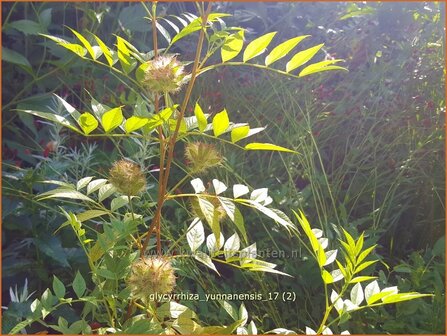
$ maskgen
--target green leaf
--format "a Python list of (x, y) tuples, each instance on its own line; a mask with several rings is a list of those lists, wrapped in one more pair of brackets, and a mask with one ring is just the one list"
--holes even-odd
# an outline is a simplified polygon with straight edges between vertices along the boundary
[(238, 32), (230, 35), (226, 38), (224, 43), (221, 49), (221, 53), (222, 61), (223, 63), (228, 61), (234, 58), (239, 54), (242, 49), (244, 41), (244, 30), (239, 30)]
[(227, 215), (235, 225), (243, 237), (245, 242), (248, 242), (248, 239), (246, 231), (245, 226), (244, 220), (242, 214), (232, 201), (219, 197), (219, 201)]
[(46, 31), (40, 24), (34, 21), (30, 20), (18, 20), (12, 22), (7, 25), (8, 28), (13, 28), (25, 34), (26, 35), (37, 35)]
[(301, 36), (290, 39), (280, 44), (273, 49), (266, 58), (265, 61), (265, 65), (268, 66), (273, 63), (287, 55), (292, 49), (298, 45), (301, 41), (310, 36), (311, 35), (303, 35), (305, 36)]
[(233, 320), (237, 320), (238, 318), (238, 312), (236, 308), (229, 302), (225, 301), (219, 301), (219, 302), (221, 305), (230, 316)]
[(273, 38), (276, 34), (276, 32), (271, 32), (257, 38), (251, 42), (249, 43), (244, 52), (243, 57), (243, 62), (246, 62), (251, 59), (263, 53), (272, 40)]
[(99, 189), (109, 181), (106, 179), (95, 179), (88, 184), (86, 193), (88, 195), (98, 190)]
[(320, 44), (318, 45), (310, 48), (297, 53), (297, 54), (293, 56), (291, 60), (286, 64), (286, 72), (289, 72), (308, 62), (309, 60), (313, 58), (316, 53), (322, 48), (324, 44)]
[(61, 38), (45, 34), (40, 34), (40, 35), (50, 39), (51, 40), (55, 42), (59, 45), (67, 49), (81, 57), (83, 57), (86, 55), (87, 51), (85, 48), (78, 44), (72, 43), (69, 42)]
[(126, 133), (130, 133), (139, 129), (145, 126), (149, 121), (149, 119), (136, 116), (133, 116), (126, 120), (124, 127)]
[(85, 177), (80, 179), (77, 183), (76, 188), (77, 190), (81, 190), (83, 188), (88, 185), (88, 184), (93, 178), (93, 176), (88, 176), (90, 177)]
[(2, 60), (8, 62), (24, 67), (30, 71), (32, 70), (31, 64), (29, 62), (26, 58), (26, 57), (21, 54), (17, 52), (2, 46)]
[(379, 260), (373, 260), (371, 261), (367, 261), (363, 263), (356, 267), (355, 272), (355, 273), (359, 273), (360, 272), (371, 265), (377, 262)]
[(86, 112), (82, 114), (81, 115), (78, 121), (78, 122), (80, 126), (86, 135), (90, 134), (90, 133), (98, 127), (98, 122), (94, 116), (90, 113)]
[(195, 218), (194, 220), (189, 227), (187, 231), (187, 236), (186, 234), (187, 241), (192, 251), (193, 252), (194, 252), (202, 245), (205, 240), (205, 234), (203, 225), (199, 218)]
[(248, 125), (244, 125), (246, 126), (243, 126), (232, 129), (231, 134), (231, 141), (234, 143), (244, 138), (249, 134), (250, 128)]
[(421, 294), (417, 292), (409, 292), (407, 293), (403, 293), (387, 295), (381, 301), (387, 304), (394, 303), (411, 300), (424, 297), (432, 296), (434, 295), (428, 294)]
[(268, 143), (250, 143), (243, 147), (247, 150), (264, 150), (279, 151), (293, 153), (298, 153), (295, 151), (291, 150), (287, 148), (272, 144)]
[(126, 205), (129, 201), (128, 196), (123, 196), (125, 195), (114, 198), (111, 202), (111, 210), (112, 212)]
[(179, 40), (187, 36), (196, 31), (200, 30), (202, 27), (202, 22), (201, 18), (197, 18), (190, 23), (179, 32), (179, 33), (174, 36), (171, 42), (171, 45), (178, 41)]
[(62, 299), (60, 298), (64, 298), (66, 292), (64, 284), (54, 275), (53, 276), (53, 282), (52, 287), (53, 285), (53, 290), (57, 298)]
[(364, 295), (362, 287), (360, 283), (356, 283), (351, 290), (350, 294), (350, 298), (351, 300), (356, 306), (360, 306), (364, 299)]
[(54, 198), (67, 198), (77, 200), (82, 200), (90, 202), (95, 202), (92, 199), (77, 191), (69, 189), (63, 188), (59, 188), (46, 192), (38, 195), (38, 200), (40, 201), (45, 199)]
[(322, 269), (321, 275), (323, 280), (325, 284), (330, 284), (334, 282), (332, 275), (326, 270), (324, 269)]
[(115, 129), (116, 127), (120, 126), (123, 121), (123, 116), (122, 112), (121, 107), (117, 107), (110, 110), (106, 112), (102, 115), (102, 125), (106, 133), (108, 133)]
[(112, 53), (110, 50), (101, 39), (97, 36), (93, 34), (94, 37), (103, 53), (110, 67), (111, 66), (114, 64)]
[(218, 274), (220, 275), (212, 261), (210, 257), (206, 254), (200, 251), (196, 251), (194, 254), (194, 258), (208, 267), (213, 270)]
[(131, 58), (130, 54), (130, 50), (128, 49), (126, 41), (122, 38), (118, 36), (117, 37), (117, 42), (118, 58), (122, 67), (122, 68), (126, 74), (130, 72), (134, 67), (136, 65), (136, 61)]
[(85, 292), (86, 290), (86, 284), (84, 279), (80, 273), (81, 272), (77, 271), (75, 278), (72, 285), (74, 291), (78, 298), (81, 298)]
[(26, 113), (45, 119), (56, 123), (66, 127), (77, 133), (81, 133), (82, 134), (80, 130), (70, 121), (66, 118), (60, 115), (57, 115), (53, 113), (35, 111), (33, 110), (17, 110), (18, 112), (22, 112)]
[(96, 274), (106, 279), (113, 280), (117, 280), (117, 275), (111, 271), (107, 269), (102, 268), (98, 268), (97, 270), (96, 268)]
[(304, 76), (320, 72), (332, 70), (347, 70), (346, 68), (339, 66), (332, 66), (329, 64), (333, 64), (341, 61), (343, 60), (325, 60), (327, 61), (323, 61), (312, 64), (306, 67), (299, 73), (299, 77), (304, 77)]
[(224, 251), (225, 259), (227, 260), (237, 253), (239, 252), (240, 246), (240, 239), (236, 232), (230, 237), (228, 238), (224, 245)]
[(222, 134), (228, 129), (229, 125), (229, 118), (226, 110), (225, 109), (219, 113), (217, 113), (214, 117), (212, 121), (214, 136), (218, 137), (218, 136)]
[(360, 276), (353, 278), (349, 283), (351, 284), (356, 283), (372, 280), (377, 279), (377, 277), (375, 276)]
[(357, 259), (357, 263), (360, 264), (370, 253), (370, 252), (374, 250), (377, 245), (374, 245), (366, 249), (360, 253)]
[(96, 59), (96, 56), (94, 51), (91, 45), (87, 39), (81, 34), (75, 30), (69, 27), (68, 27), (72, 32), (81, 42), (87, 50), (90, 55), (91, 55), (92, 59)]
[(101, 202), (112, 195), (117, 191), (115, 187), (111, 184), (107, 184), (100, 187), (98, 194), (98, 201)]
[(202, 109), (198, 103), (196, 103), (195, 106), (194, 113), (197, 119), (198, 127), (200, 132), (202, 132), (206, 129), (207, 125), (207, 119)]
[(247, 323), (248, 319), (248, 312), (244, 304), (245, 303), (242, 303), (239, 309), (238, 319), (242, 321), (240, 325), (242, 327)]

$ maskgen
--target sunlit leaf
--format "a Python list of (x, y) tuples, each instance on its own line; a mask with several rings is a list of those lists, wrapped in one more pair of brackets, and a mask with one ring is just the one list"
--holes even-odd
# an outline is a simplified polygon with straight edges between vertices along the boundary
[(87, 50), (93, 59), (96, 59), (96, 56), (91, 44), (90, 43), (84, 36), (75, 30), (69, 27), (68, 27), (72, 33), (76, 35), (76, 36), (81, 42)]
[(187, 240), (192, 252), (195, 252), (202, 244), (205, 240), (205, 234), (204, 230), (203, 225), (199, 218), (195, 218), (189, 227), (187, 233)]
[(206, 129), (207, 125), (207, 119), (202, 109), (198, 103), (197, 102), (194, 109), (194, 113), (197, 119), (197, 121), (198, 127), (200, 132), (202, 132)]
[(295, 151), (291, 150), (287, 148), (272, 144), (268, 143), (250, 143), (243, 147), (247, 150), (263, 150), (278, 151), (294, 153), (298, 153)]
[(318, 45), (310, 48), (299, 52), (295, 55), (292, 58), (286, 65), (286, 72), (289, 72), (297, 68), (306, 63), (315, 56), (316, 53), (322, 48), (324, 44), (320, 44)]
[(263, 53), (272, 40), (273, 38), (276, 34), (276, 32), (271, 32), (257, 38), (251, 42), (249, 43), (244, 52), (243, 57), (243, 62), (246, 62), (251, 59)]
[(225, 41), (221, 49), (221, 52), (222, 62), (226, 62), (234, 58), (239, 54), (242, 49), (244, 41), (244, 30), (239, 30), (239, 31), (235, 33), (228, 36)]
[(125, 123), (124, 126), (126, 133), (130, 133), (135, 131), (145, 126), (149, 121), (149, 120), (150, 119), (136, 116), (131, 116), (133, 117), (128, 118)]
[(243, 126), (232, 129), (231, 134), (231, 141), (234, 143), (246, 137), (249, 133), (250, 128), (248, 125), (244, 125), (246, 126)]
[(82, 114), (81, 115), (78, 122), (84, 133), (88, 135), (89, 134), (98, 127), (98, 122), (94, 116), (90, 113), (86, 112)]
[(238, 252), (239, 252), (240, 246), (240, 239), (236, 232), (230, 237), (228, 238), (224, 245), (224, 251), (225, 259), (227, 259), (227, 260)]
[(214, 136), (216, 136), (217, 137), (225, 132), (229, 126), (229, 118), (226, 110), (224, 108), (224, 110), (220, 112), (215, 115), (212, 121)]
[(117, 107), (105, 112), (102, 116), (102, 125), (106, 133), (107, 132), (108, 133), (112, 131), (116, 128), (121, 125), (124, 119), (121, 107)]
[(267, 66), (273, 63), (287, 55), (288, 53), (304, 39), (310, 36), (311, 35), (303, 35), (305, 36), (300, 36), (293, 38), (281, 43), (272, 50), (266, 58), (265, 61), (265, 65)]

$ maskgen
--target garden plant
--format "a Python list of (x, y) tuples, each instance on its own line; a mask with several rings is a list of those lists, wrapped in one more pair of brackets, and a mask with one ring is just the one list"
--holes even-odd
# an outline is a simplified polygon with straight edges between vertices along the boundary
[[(334, 58), (320, 59), (324, 43), (302, 48), (302, 42), (312, 41), (312, 35), (301, 35), (278, 41), (275, 30), (247, 40), (247, 29), (226, 25), (229, 14), (213, 11), (213, 3), (194, 3), (196, 13), (168, 14), (162, 4), (144, 2), (134, 7), (150, 33), (151, 46), (143, 45), (121, 35), (101, 36), (84, 27), (82, 32), (68, 26), (69, 38), (44, 32), (36, 36), (56, 56), (50, 61), (63, 71), (87, 64), (92, 79), (105, 73), (119, 83), (119, 91), (113, 93), (105, 80), (103, 91), (92, 86), (77, 94), (73, 102), (58, 92), (43, 96), (46, 106), (22, 103), (14, 110), (25, 124), (35, 117), (50, 129), (54, 142), (46, 144), (54, 157), (65, 155), (71, 159), (63, 175), (57, 173), (59, 166), (44, 166), (55, 178), (8, 175), (12, 179), (22, 179), (34, 195), (25, 203), (35, 212), (46, 208), (55, 213), (47, 220), (64, 219), (56, 229), (38, 239), (53, 241), (53, 235), (68, 236), (81, 251), (83, 263), (71, 266), (71, 280), (55, 274), (48, 279), (52, 285), (29, 295), (26, 284), (22, 292), (11, 290), (11, 302), (21, 306), (3, 311), (7, 333), (47, 330), (64, 334), (120, 333), (125, 334), (252, 334), (263, 333), (350, 334), (343, 326), (363, 311), (373, 311), (383, 306), (421, 298), (431, 300), (433, 293), (420, 293), (409, 287), (402, 291), (395, 285), (379, 286), (379, 275), (366, 270), (381, 261), (375, 254), (376, 243), (365, 244), (365, 234), (351, 229), (342, 218), (329, 225), (328, 208), (343, 209), (347, 220), (346, 209), (337, 204), (338, 195), (322, 187), (329, 185), (328, 174), (313, 183), (309, 198), (315, 198), (319, 224), (308, 220), (303, 209), (296, 207), (293, 199), (288, 200), (290, 209), (279, 210), (267, 186), (253, 188), (236, 173), (220, 174), (222, 168), (228, 172), (232, 156), (268, 153), (291, 163), (290, 169), (317, 170), (312, 158), (316, 145), (314, 137), (308, 147), (291, 142), (284, 144), (261, 139), (267, 128), (247, 119), (251, 114), (238, 113), (237, 119), (223, 106), (213, 106), (195, 90), (205, 76), (227, 69), (249, 69), (260, 76), (271, 73), (272, 92), (295, 82), (325, 82), (327, 74), (339, 72), (349, 76), (349, 62)], [(264, 328), (261, 316), (255, 319), (247, 305), (275, 305), (277, 301), (300, 302), (295, 292), (270, 291), (265, 287), (239, 294), (234, 273), (245, 274), (259, 284), (270, 277), (279, 281), (295, 278), (277, 264), (263, 260), (252, 234), (258, 224), (253, 212), (268, 218), (271, 231), (295, 244), (322, 285), (320, 296), (323, 302), (314, 324)], [(82, 143), (83, 152), (61, 152), (57, 145), (71, 137)], [(26, 72), (32, 72), (27, 63), (8, 50), (7, 61), (20, 65)], [(310, 110), (296, 127), (309, 133)], [(98, 151), (104, 159), (92, 170), (90, 165)], [(227, 283), (232, 293), (219, 292), (219, 283)], [(204, 311), (217, 313), (218, 319), (200, 315)], [(61, 256), (68, 268), (70, 258)], [(371, 229), (378, 229), (380, 216)], [(33, 189), (36, 182), (40, 186), (35, 195)], [(292, 98), (283, 104), (294, 105)], [(324, 160), (319, 153), (319, 165)]]

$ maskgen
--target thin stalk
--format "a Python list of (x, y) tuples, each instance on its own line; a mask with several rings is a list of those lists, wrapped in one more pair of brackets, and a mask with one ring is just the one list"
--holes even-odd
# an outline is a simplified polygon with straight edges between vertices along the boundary
[[(160, 228), (161, 211), (165, 200), (167, 186), (169, 178), (170, 170), (174, 154), (174, 149), (180, 128), (181, 122), (184, 116), (192, 91), (197, 73), (200, 60), (200, 57), (204, 41), (207, 18), (211, 10), (211, 3), (209, 3), (206, 11), (202, 16), (202, 29), (200, 32), (196, 55), (191, 75), (191, 79), (188, 85), (180, 113), (177, 118), (176, 128), (168, 143), (168, 153), (166, 161), (166, 167), (160, 167), (160, 171), (165, 170), (163, 173), (163, 179), (160, 179), (159, 186), (159, 197), (157, 203), (157, 208), (142, 248), (143, 254), (146, 249), (152, 232), (155, 228), (157, 231), (157, 252), (161, 255)], [(153, 22), (156, 20), (153, 17)]]

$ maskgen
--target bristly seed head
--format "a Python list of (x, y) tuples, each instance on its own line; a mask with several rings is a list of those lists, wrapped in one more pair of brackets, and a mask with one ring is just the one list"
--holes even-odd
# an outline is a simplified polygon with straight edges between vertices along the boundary
[(141, 299), (143, 302), (148, 303), (150, 294), (168, 294), (172, 292), (175, 286), (175, 279), (174, 270), (169, 260), (166, 257), (159, 256), (155, 257), (144, 257), (135, 262), (131, 266), (131, 273), (127, 281), (132, 293), (133, 297), (137, 299)]
[(215, 147), (211, 144), (204, 143), (200, 142), (195, 142), (191, 143), (188, 143), (185, 148), (185, 154), (187, 161), (188, 167), (189, 165), (191, 173), (198, 173), (203, 172), (213, 167), (221, 165), (223, 161), (222, 157)]
[(143, 84), (151, 91), (157, 93), (174, 93), (180, 90), (181, 87), (189, 80), (189, 76), (184, 73), (184, 66), (179, 62), (178, 62), (174, 56), (159, 56), (146, 63), (146, 67), (144, 71), (144, 75)]
[(115, 162), (113, 166), (109, 172), (109, 180), (112, 184), (117, 190), (125, 195), (129, 196), (133, 196), (145, 191), (146, 187), (146, 180), (144, 175), (139, 165), (127, 160), (120, 160)]

